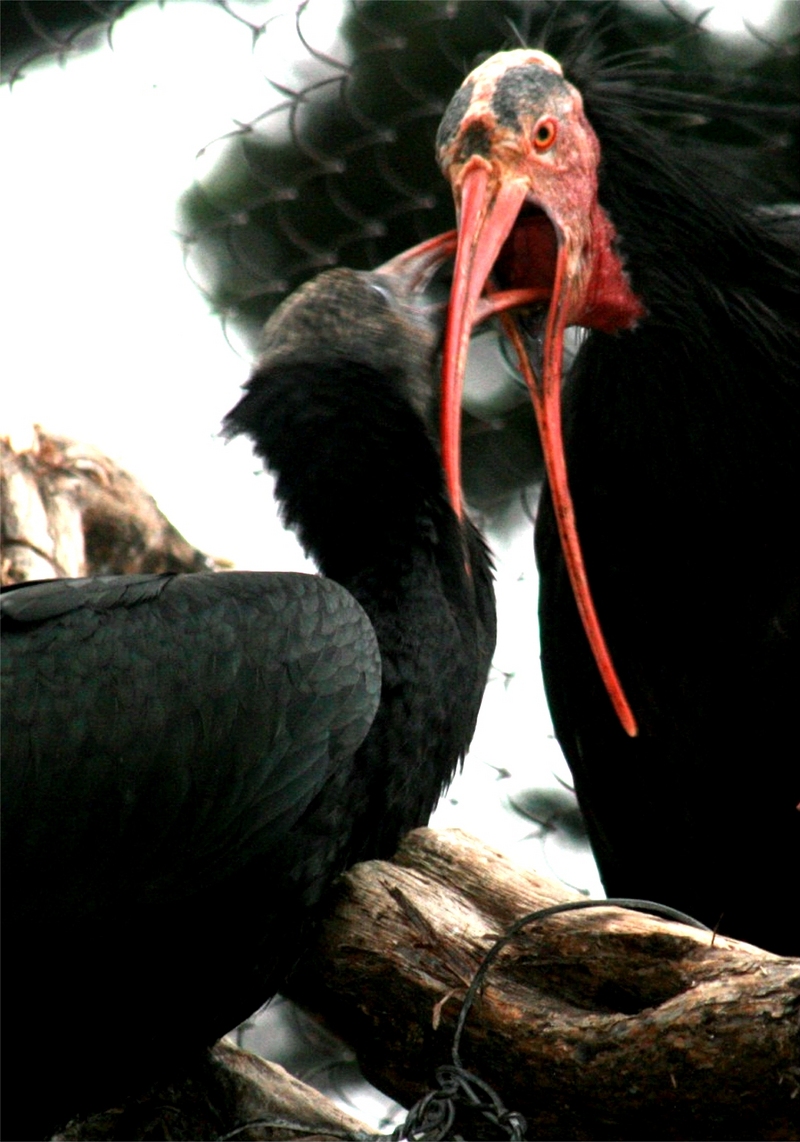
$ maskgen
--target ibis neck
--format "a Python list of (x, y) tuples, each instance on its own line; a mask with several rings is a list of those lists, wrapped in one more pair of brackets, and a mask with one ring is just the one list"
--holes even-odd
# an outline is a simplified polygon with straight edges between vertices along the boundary
[[(764, 223), (755, 204), (748, 209), (746, 190), (701, 161), (700, 154), (677, 146), (665, 135), (649, 141), (615, 119), (603, 124), (602, 119), (596, 125), (604, 158), (600, 169), (599, 199), (621, 239), (620, 251), (633, 288), (649, 311), (641, 329), (656, 326), (669, 331), (676, 345), (690, 339), (701, 339), (695, 353), (703, 351), (707, 325), (712, 327), (717, 354), (728, 349), (734, 361), (740, 359), (741, 345), (750, 341), (753, 323), (769, 309), (780, 310), (797, 290), (797, 272), (790, 270), (787, 250)], [(726, 325), (732, 335), (719, 345), (720, 325)]]
[(391, 856), (402, 833), (425, 822), (471, 740), (494, 645), (495, 621), (489, 559), (481, 539), (468, 522), (459, 523), (447, 500), (439, 454), (424, 424), (398, 386), (375, 369), (344, 362), (321, 369), (304, 365), (256, 374), (245, 397), (228, 419), (229, 428), (252, 435), (257, 451), (276, 476), (276, 491), (284, 516), (324, 574), (347, 588), (370, 616), (381, 652), (383, 683), (381, 704), (371, 729), (348, 772), (348, 799), (357, 801), (368, 787), (372, 809), (367, 826), (343, 845), (341, 865), (370, 856)]
[(276, 492), (285, 521), (296, 530), (304, 547), (325, 574), (360, 594), (368, 583), (383, 594), (399, 591), (414, 561), (434, 561), (444, 579), (459, 584), (465, 577), (462, 532), (446, 498), (440, 461), (430, 433), (395, 381), (365, 365), (342, 361), (316, 367), (304, 363), (256, 373), (245, 396), (228, 419), (229, 430), (249, 433), (259, 454), (276, 477)]

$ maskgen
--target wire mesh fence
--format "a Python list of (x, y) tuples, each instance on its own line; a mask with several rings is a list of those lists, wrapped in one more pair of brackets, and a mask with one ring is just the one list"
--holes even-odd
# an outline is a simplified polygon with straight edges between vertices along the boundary
[[(667, 0), (633, 4), (584, 0), (343, 0), (340, 7), (314, 0), (206, 0), (244, 31), (241, 51), (254, 58), (263, 75), (263, 106), (243, 121), (230, 116), (230, 129), (200, 148), (196, 180), (181, 197), (179, 225), (187, 272), (222, 320), (227, 336), (250, 356), (265, 320), (287, 294), (313, 275), (338, 264), (370, 270), (399, 251), (453, 226), (453, 200), (434, 158), (435, 131), (450, 97), (478, 58), (521, 44), (543, 47), (596, 86), (630, 87), (632, 111), (646, 118), (648, 127), (678, 132), (709, 144), (709, 155), (765, 202), (783, 202), (798, 196), (797, 118), (795, 105), (799, 7), (791, 2), (776, 6), (768, 33), (742, 23), (739, 37), (723, 39), (708, 30), (714, 6), (696, 12)], [(464, 481), (472, 505), (498, 516), (542, 473), (533, 412), (508, 368), (500, 396), (468, 406), (464, 424)], [(9, 1), (3, 4), (3, 69), (12, 88), (44, 62), (61, 61), (113, 41), (118, 23), (155, 0), (31, 4)], [(185, 50), (191, 53), (193, 4), (180, 5), (186, 21)]]
[[(295, 53), (277, 66), (273, 56), (264, 75), (264, 110), (248, 122), (234, 123), (227, 136), (207, 142), (203, 175), (186, 191), (181, 210), (188, 271), (219, 313), (253, 345), (261, 324), (284, 296), (313, 274), (337, 264), (368, 269), (453, 223), (452, 197), (434, 161), (434, 136), (444, 108), (464, 76), (481, 56), (521, 44), (544, 47), (555, 55), (648, 67), (663, 95), (662, 120), (676, 119), (676, 129), (703, 134), (732, 150), (756, 147), (764, 190), (781, 198), (797, 192), (797, 122), (780, 114), (796, 82), (798, 6), (787, 3), (777, 10), (769, 36), (744, 23), (739, 38), (725, 41), (705, 30), (713, 5), (698, 14), (671, 3), (598, 3), (593, 0), (391, 0), (351, 0), (342, 8), (341, 21), (332, 43), (319, 42), (319, 4), (278, 5), (264, 0), (208, 0), (250, 31), (250, 50), (255, 53), (291, 18), (295, 27)], [(13, 84), (43, 61), (68, 57), (112, 39), (115, 26), (138, 2), (29, 3), (4, 3), (4, 75)], [(765, 108), (773, 113), (759, 132), (753, 114), (736, 128), (710, 120), (707, 104), (678, 123), (669, 94), (679, 89), (685, 95), (715, 93), (763, 116)], [(186, 49), (192, 51), (188, 21)]]

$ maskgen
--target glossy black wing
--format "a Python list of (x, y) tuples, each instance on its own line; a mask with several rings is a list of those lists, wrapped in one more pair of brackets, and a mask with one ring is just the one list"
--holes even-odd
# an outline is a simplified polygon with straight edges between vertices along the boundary
[(126, 898), (132, 906), (164, 903), (223, 880), (252, 857), (276, 851), (329, 778), (357, 749), (372, 723), (380, 693), (380, 657), (371, 624), (357, 602), (335, 582), (307, 575), (232, 573), (210, 575), (144, 576), (56, 581), (26, 586), (3, 593), (3, 693), (4, 827), (6, 853), (33, 895), (22, 908), (56, 921), (102, 910), (110, 899)]

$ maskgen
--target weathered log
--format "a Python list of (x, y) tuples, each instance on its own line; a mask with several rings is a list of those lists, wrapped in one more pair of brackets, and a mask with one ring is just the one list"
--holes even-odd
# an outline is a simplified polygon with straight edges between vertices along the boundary
[(220, 1040), (205, 1059), (179, 1082), (154, 1088), (141, 1097), (89, 1118), (73, 1121), (52, 1142), (125, 1142), (132, 1139), (164, 1139), (181, 1140), (214, 1139), (258, 1140), (291, 1139), (318, 1142), (347, 1139), (367, 1139), (374, 1136), (369, 1127), (338, 1108), (322, 1094), (291, 1076), (285, 1069), (238, 1048), (226, 1040)]
[[(467, 1019), (461, 1050), (464, 1067), (492, 1085), (506, 1106), (526, 1116), (530, 1138), (589, 1139), (800, 1139), (800, 960), (778, 957), (749, 945), (636, 912), (606, 907), (562, 914), (528, 925), (498, 957)], [(408, 1107), (432, 1086), (436, 1067), (450, 1062), (454, 1029), (465, 992), (482, 958), (502, 931), (527, 912), (578, 897), (561, 885), (513, 864), (478, 840), (456, 830), (419, 829), (407, 837), (393, 862), (362, 863), (343, 877), (332, 895), (318, 942), (292, 983), (290, 994), (319, 1015), (354, 1048), (369, 1081)], [(493, 1127), (483, 1132), (479, 1121), (459, 1121), (466, 1137), (505, 1137)]]
[(2, 482), (2, 584), (15, 583), (38, 578), (147, 572), (214, 570), (219, 565), (190, 545), (160, 511), (153, 497), (130, 475), (95, 448), (44, 432), (37, 424), (30, 439), (16, 446), (7, 438), (0, 439), (0, 478)]

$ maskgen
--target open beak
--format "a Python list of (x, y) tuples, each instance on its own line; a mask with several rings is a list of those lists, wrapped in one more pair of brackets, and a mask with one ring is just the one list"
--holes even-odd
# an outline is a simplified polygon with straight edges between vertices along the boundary
[[(422, 293), (429, 285), (442, 265), (456, 254), (458, 243), (458, 231), (450, 230), (425, 241), (400, 253), (374, 270), (373, 275), (384, 275), (389, 278), (395, 291), (409, 297)], [(521, 288), (493, 292), (490, 296), (479, 296), (472, 306), (470, 322), (465, 326), (464, 361), (471, 331), (481, 323), (508, 310), (532, 304), (544, 297), (544, 291), (538, 289)]]
[[(519, 163), (505, 165), (501, 156), (488, 155), (485, 148), (471, 156), (450, 175), (459, 213), (457, 250), (444, 346), (441, 425), (443, 463), (452, 504), (459, 517), (463, 511), (460, 465), (461, 400), (470, 333), (481, 312), (482, 296), (493, 270), (511, 266), (510, 281), (520, 297), (527, 291), (528, 303), (546, 304), (546, 314), (533, 343), (522, 336), (514, 316), (507, 312), (500, 318), (519, 358), (520, 367), (529, 388), (541, 438), (546, 470), (564, 557), (583, 626), (605, 686), (623, 729), (632, 737), (638, 733), (636, 721), (616, 673), (594, 607), (579, 541), (567, 474), (561, 426), (561, 376), (564, 333), (568, 324), (580, 324), (582, 274), (576, 228), (569, 222), (560, 222), (557, 210), (547, 210), (534, 199), (534, 186)], [(526, 202), (537, 217), (519, 221)], [(511, 291), (496, 296), (509, 299)], [(490, 284), (489, 303), (495, 295)], [(529, 358), (533, 347), (535, 364)]]

